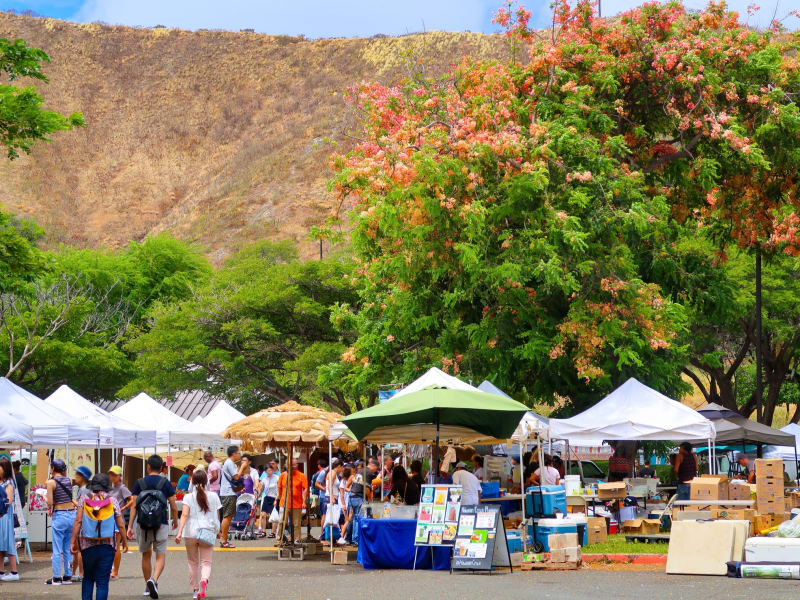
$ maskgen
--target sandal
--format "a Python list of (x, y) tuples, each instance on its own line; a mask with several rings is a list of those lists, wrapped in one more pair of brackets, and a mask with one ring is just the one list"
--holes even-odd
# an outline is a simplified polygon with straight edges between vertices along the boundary
[(220, 544), (220, 548), (231, 549), (235, 548), (236, 547), (228, 542), (224, 542)]
[(269, 539), (273, 539), (276, 538), (276, 534), (274, 532), (267, 535), (268, 540)]

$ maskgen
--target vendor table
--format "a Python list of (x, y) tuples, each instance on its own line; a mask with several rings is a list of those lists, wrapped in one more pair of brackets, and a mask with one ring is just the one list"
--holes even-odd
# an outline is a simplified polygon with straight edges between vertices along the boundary
[(487, 498), (481, 497), (481, 503), (500, 503), (501, 512), (504, 517), (513, 512), (522, 510), (521, 502), (524, 497), (522, 494), (508, 494), (506, 495), (494, 498)]
[[(414, 547), (416, 520), (406, 519), (373, 519), (361, 516), (359, 520), (359, 542), (357, 560), (365, 569), (421, 569), (450, 570), (452, 547)], [(414, 563), (415, 549), (417, 553), (416, 568)]]
[(676, 500), (673, 505), (680, 506), (703, 506), (712, 507), (710, 506), (719, 507), (749, 507), (756, 501), (752, 500)]

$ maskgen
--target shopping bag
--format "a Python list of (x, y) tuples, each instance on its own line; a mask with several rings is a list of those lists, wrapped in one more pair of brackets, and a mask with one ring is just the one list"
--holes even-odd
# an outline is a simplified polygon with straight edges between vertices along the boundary
[(280, 515), (278, 509), (274, 507), (270, 515), (269, 520), (270, 523), (279, 523), (280, 521)]
[(330, 504), (328, 507), (323, 525), (326, 526), (331, 525), (336, 526), (340, 525), (339, 524), (341, 513), (341, 506), (338, 504)]

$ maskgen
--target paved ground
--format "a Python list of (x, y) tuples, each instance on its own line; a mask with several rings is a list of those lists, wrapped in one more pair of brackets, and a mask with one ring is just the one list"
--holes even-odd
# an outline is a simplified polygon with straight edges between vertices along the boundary
[[(659, 570), (615, 571), (594, 568), (570, 572), (534, 572), (486, 575), (475, 575), (466, 573), (390, 571), (365, 571), (358, 565), (332, 566), (326, 558), (296, 562), (278, 562), (273, 551), (215, 552), (209, 598), (218, 600), (263, 599), (300, 600), (420, 599), (453, 600), (495, 598), (511, 599), (542, 598), (588, 600), (653, 600), (660, 599), (745, 600), (798, 598), (800, 588), (797, 581), (739, 580), (716, 577), (667, 576)], [(45, 587), (42, 582), (49, 576), (49, 560), (46, 554), (37, 554), (34, 564), (23, 563), (20, 583), (0, 583), (0, 600), (29, 600), (36, 598), (75, 600), (80, 598), (80, 586)], [(162, 599), (191, 598), (185, 556), (182, 551), (169, 551), (167, 558), (167, 567), (160, 584)], [(110, 598), (140, 599), (144, 587), (139, 570), (139, 554), (124, 555), (120, 580), (112, 582)], [(263, 546), (262, 542), (237, 542), (240, 548)]]

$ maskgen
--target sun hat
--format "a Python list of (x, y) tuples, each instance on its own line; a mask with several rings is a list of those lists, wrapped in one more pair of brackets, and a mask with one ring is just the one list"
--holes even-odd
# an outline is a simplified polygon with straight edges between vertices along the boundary
[(92, 478), (92, 472), (86, 465), (81, 465), (75, 469), (76, 474), (80, 474), (82, 476), (88, 481)]
[(101, 473), (96, 473), (91, 479), (88, 485), (89, 489), (95, 492), (103, 491), (107, 493), (110, 489), (110, 480), (107, 474)]

